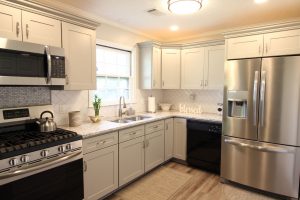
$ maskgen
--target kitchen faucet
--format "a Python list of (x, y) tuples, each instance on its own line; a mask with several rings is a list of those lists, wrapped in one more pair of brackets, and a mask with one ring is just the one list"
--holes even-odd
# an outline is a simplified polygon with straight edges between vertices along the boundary
[(122, 115), (126, 113), (122, 111), (122, 109), (121, 102), (123, 97), (123, 108), (126, 108), (126, 105), (124, 96), (120, 96), (119, 103), (119, 114), (118, 115), (121, 119), (122, 117)]

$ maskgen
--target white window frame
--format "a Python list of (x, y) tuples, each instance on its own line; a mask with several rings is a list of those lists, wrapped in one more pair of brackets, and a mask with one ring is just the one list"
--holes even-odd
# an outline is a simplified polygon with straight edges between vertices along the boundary
[[(134, 61), (135, 61), (136, 56), (136, 52), (134, 48), (118, 44), (103, 40), (97, 39), (96, 41), (96, 45), (99, 45), (107, 47), (121, 50), (128, 51), (131, 53), (131, 75), (129, 78), (129, 90), (131, 99), (128, 99), (130, 100), (125, 103), (132, 104), (136, 103), (136, 76), (137, 78), (136, 69), (136, 65)], [(93, 107), (93, 105), (92, 103), (94, 98), (95, 90), (89, 90), (89, 98), (88, 96), (89, 102), (89, 107)], [(100, 105), (102, 106), (111, 106), (118, 105), (119, 103), (119, 99), (114, 100), (116, 101), (104, 102)], [(103, 76), (106, 76), (104, 73)], [(96, 76), (98, 76), (97, 73)]]

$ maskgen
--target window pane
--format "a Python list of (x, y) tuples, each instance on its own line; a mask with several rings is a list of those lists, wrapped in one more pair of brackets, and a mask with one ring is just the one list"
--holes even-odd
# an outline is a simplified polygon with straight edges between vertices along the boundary
[(104, 89), (106, 86), (106, 77), (97, 77), (97, 90)]
[(123, 89), (129, 89), (129, 78), (120, 78), (120, 88)]
[(126, 51), (97, 45), (96, 48), (96, 54), (97, 76), (97, 89), (93, 94), (97, 94), (102, 100), (102, 102), (113, 103), (117, 103), (120, 96), (124, 96), (127, 100), (131, 99), (132, 90), (130, 82), (131, 74), (131, 52)]
[(109, 77), (108, 76), (107, 81), (106, 87), (109, 89), (118, 89), (119, 87), (119, 78), (113, 78)]

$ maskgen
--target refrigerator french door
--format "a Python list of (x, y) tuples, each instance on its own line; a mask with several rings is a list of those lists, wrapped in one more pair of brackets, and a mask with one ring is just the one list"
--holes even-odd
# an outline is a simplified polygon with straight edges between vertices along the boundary
[(223, 134), (222, 143), (221, 177), (228, 180), (259, 189), (285, 196), (295, 198), (299, 197), (300, 154), (300, 56), (290, 56), (286, 57), (279, 57), (261, 58), (237, 60), (230, 60), (226, 62), (225, 71), (224, 96)]

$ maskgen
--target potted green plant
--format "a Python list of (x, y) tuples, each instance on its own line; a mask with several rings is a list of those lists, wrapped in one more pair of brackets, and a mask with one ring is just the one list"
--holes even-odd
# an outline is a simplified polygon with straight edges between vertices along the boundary
[(91, 121), (95, 123), (100, 121), (100, 114), (99, 116), (101, 105), (101, 98), (99, 98), (96, 94), (94, 97), (93, 106), (95, 114), (95, 116), (90, 116)]

